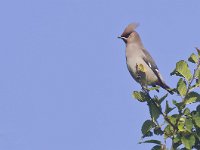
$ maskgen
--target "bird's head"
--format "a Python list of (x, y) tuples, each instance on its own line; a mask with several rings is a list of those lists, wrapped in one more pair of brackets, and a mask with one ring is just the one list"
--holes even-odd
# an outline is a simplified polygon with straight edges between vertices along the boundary
[(126, 44), (129, 43), (141, 41), (140, 40), (139, 34), (134, 30), (138, 27), (139, 24), (136, 23), (132, 23), (130, 24), (126, 27), (124, 31), (121, 35), (122, 36), (117, 37), (123, 40)]

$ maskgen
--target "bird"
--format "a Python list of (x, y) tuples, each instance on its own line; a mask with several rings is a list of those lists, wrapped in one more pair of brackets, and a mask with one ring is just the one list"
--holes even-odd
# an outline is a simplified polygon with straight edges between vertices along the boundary
[(144, 91), (148, 91), (148, 86), (150, 86), (154, 87), (159, 86), (166, 90), (171, 94), (173, 94), (173, 92), (171, 88), (166, 84), (154, 60), (150, 54), (145, 48), (139, 35), (135, 30), (139, 25), (138, 23), (132, 23), (127, 26), (122, 34), (117, 38), (119, 38), (123, 40), (126, 46), (126, 62), (128, 70), (135, 81), (139, 83)]

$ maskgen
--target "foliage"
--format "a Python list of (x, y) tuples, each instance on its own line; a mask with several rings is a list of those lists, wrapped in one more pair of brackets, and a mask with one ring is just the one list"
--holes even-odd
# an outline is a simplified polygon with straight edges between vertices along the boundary
[[(159, 98), (158, 96), (150, 96), (149, 92), (153, 90), (158, 90), (158, 87), (154, 88), (148, 89), (149, 91), (134, 91), (132, 96), (140, 102), (147, 103), (148, 109), (149, 107), (150, 118), (143, 123), (141, 130), (142, 134), (142, 138), (140, 144), (144, 143), (148, 143), (155, 144), (152, 148), (152, 150), (167, 150), (166, 145), (166, 140), (171, 140), (171, 150), (175, 150), (177, 149), (181, 150), (200, 149), (200, 96), (199, 92), (200, 88), (200, 50), (196, 47), (197, 54), (192, 53), (188, 60), (189, 61), (182, 60), (176, 63), (176, 67), (171, 74), (173, 76), (177, 76), (179, 79), (176, 88), (172, 90), (175, 92), (174, 96), (177, 96), (177, 100), (168, 100), (169, 95), (167, 94)], [(147, 140), (145, 138), (155, 138), (155, 136), (163, 136), (163, 141), (153, 139)], [(189, 67), (188, 62), (196, 66), (193, 72)], [(195, 109), (190, 108), (190, 104), (196, 105)]]

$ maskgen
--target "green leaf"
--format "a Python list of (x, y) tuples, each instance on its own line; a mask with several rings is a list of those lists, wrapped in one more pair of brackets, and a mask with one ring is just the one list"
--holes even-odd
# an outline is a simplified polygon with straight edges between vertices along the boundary
[[(174, 135), (174, 128), (169, 124), (165, 127), (164, 132), (164, 137), (166, 138), (170, 137)], [(180, 115), (176, 114), (175, 114), (171, 116), (168, 116), (168, 120), (174, 125), (176, 125), (176, 124), (180, 117)]]
[(189, 61), (193, 63), (197, 63), (198, 61), (198, 57), (193, 53), (192, 53), (188, 60)]
[(196, 111), (199, 112), (200, 112), (200, 106), (199, 104), (196, 108)]
[(184, 124), (185, 126), (185, 118), (180, 118), (180, 120), (178, 122), (178, 127), (179, 131), (185, 131)]
[(163, 135), (163, 133), (164, 133), (160, 127), (155, 127), (154, 130), (154, 134), (159, 135)]
[(159, 104), (160, 104), (165, 100), (168, 95), (168, 93), (166, 94), (162, 97), (159, 99)]
[(193, 146), (193, 150), (200, 150), (200, 141), (197, 137), (195, 140), (195, 145)]
[(141, 130), (143, 135), (145, 135), (155, 126), (154, 122), (150, 120), (147, 120), (143, 123), (142, 128)]
[(164, 135), (165, 139), (172, 136), (174, 134), (173, 127), (171, 125), (167, 125), (164, 130)]
[(177, 150), (178, 147), (182, 144), (181, 141), (181, 136), (179, 134), (175, 135), (175, 137), (173, 139), (173, 144), (172, 147), (173, 145), (173, 150)]
[(196, 128), (196, 133), (200, 141), (200, 128)]
[(161, 141), (157, 140), (145, 140), (147, 141), (139, 142), (139, 144), (144, 143), (150, 143), (157, 144), (161, 144)]
[(180, 78), (177, 84), (177, 88), (178, 92), (182, 97), (186, 95), (187, 90), (186, 81), (184, 79)]
[(195, 78), (198, 78), (196, 79), (200, 78), (200, 68), (198, 69), (197, 69), (195, 74)]
[(175, 138), (173, 140), (174, 143), (178, 143), (181, 139), (180, 135), (179, 135), (175, 136)]
[(196, 47), (197, 52), (199, 57), (200, 57), (200, 49), (199, 49)]
[(183, 112), (184, 115), (187, 116), (191, 116), (190, 111), (189, 107), (188, 109), (187, 107)]
[(177, 149), (180, 150), (188, 150), (188, 149), (184, 147), (185, 148)]
[(148, 88), (149, 91), (151, 91), (155, 90), (159, 92), (160, 86), (154, 86), (156, 87), (152, 86), (154, 87)]
[(191, 70), (190, 72), (189, 67), (186, 61), (182, 60), (176, 63), (176, 68), (175, 69), (171, 74), (171, 75), (175, 75), (180, 76), (185, 78), (189, 81), (192, 77)]
[(160, 145), (156, 145), (150, 150), (162, 150), (162, 146)]
[(200, 68), (196, 71), (195, 76), (196, 80), (196, 84), (193, 86), (198, 87), (200, 86)]
[(150, 98), (146, 93), (142, 92), (134, 91), (133, 93), (133, 97), (139, 101), (141, 102), (145, 102), (149, 100), (150, 100)]
[(149, 101), (148, 106), (149, 106), (149, 110), (152, 120), (155, 121), (159, 118), (161, 110), (160, 106), (159, 106), (155, 103), (153, 101)]
[(182, 110), (185, 106), (186, 105), (182, 102), (179, 102), (179, 103), (174, 100), (171, 102), (179, 109), (177, 110)]
[(200, 112), (198, 112), (192, 116), (192, 118), (197, 126), (200, 127)]
[(188, 93), (185, 98), (184, 101), (185, 104), (188, 104), (200, 101), (200, 95), (198, 93), (191, 91), (193, 92)]
[(144, 135), (143, 134), (142, 138), (149, 137), (153, 136), (153, 132), (150, 131), (148, 132)]
[(171, 123), (175, 125), (180, 118), (180, 115), (179, 114), (175, 114), (171, 116), (168, 116), (168, 120), (169, 119)]
[(168, 101), (166, 101), (166, 105), (165, 112), (167, 114), (172, 111), (175, 107), (171, 108), (168, 103)]
[(193, 127), (192, 119), (188, 118), (186, 118), (185, 122), (185, 126), (187, 130), (187, 131), (191, 132), (191, 131)]
[(192, 147), (195, 143), (195, 139), (194, 135), (189, 135), (187, 136), (183, 136), (181, 139), (182, 142), (187, 149), (191, 149)]
[(193, 110), (191, 113), (192, 117), (195, 115), (196, 115), (197, 111)]

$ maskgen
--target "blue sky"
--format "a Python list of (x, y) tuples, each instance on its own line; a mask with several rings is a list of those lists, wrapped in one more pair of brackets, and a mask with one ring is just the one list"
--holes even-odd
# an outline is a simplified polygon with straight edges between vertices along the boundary
[(141, 136), (140, 128), (142, 124), (149, 116), (146, 105), (135, 100), (131, 97), (132, 90), (140, 90), (140, 86), (132, 79), (127, 70), (125, 60), (125, 44), (117, 38), (123, 31), (127, 24), (134, 22), (141, 23), (137, 30), (140, 35), (145, 46), (155, 59), (166, 81), (173, 88), (177, 79), (169, 75), (178, 60), (185, 59), (194, 51), (194, 47), (200, 47), (200, 23), (199, 19), (200, 13), (200, 2), (196, 0), (191, 1), (173, 0), (154, 0), (150, 1), (140, 0), (111, 1), (103, 0), (36, 0), (21, 0), (0, 1), (0, 16), (1, 20), (0, 27), (0, 94), (0, 149), (7, 150), (108, 150), (129, 150), (138, 149), (149, 150), (151, 146), (137, 144)]

